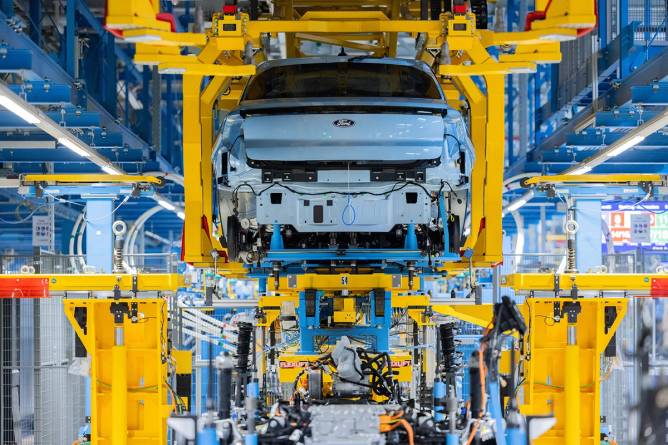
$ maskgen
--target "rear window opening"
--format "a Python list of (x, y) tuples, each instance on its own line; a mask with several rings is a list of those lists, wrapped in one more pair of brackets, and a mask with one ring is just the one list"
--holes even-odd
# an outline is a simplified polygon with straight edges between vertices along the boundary
[(312, 63), (271, 67), (251, 78), (242, 100), (349, 97), (417, 98), (443, 100), (441, 90), (434, 78), (427, 73), (413, 66), (383, 63), (352, 62)]

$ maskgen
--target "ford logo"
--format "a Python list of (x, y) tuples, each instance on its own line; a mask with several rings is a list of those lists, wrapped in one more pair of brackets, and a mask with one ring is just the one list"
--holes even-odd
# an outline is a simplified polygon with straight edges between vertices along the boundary
[(347, 128), (352, 127), (355, 125), (355, 121), (354, 121), (350, 119), (338, 119), (333, 122), (333, 126), (340, 128)]

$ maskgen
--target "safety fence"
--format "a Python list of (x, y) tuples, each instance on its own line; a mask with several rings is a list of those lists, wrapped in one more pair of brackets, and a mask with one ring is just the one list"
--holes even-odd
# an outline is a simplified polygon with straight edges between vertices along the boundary
[(642, 42), (647, 45), (665, 44), (667, 39), (666, 30), (667, 5), (665, 0), (628, 0), (628, 23), (635, 22), (639, 24), (634, 34), (634, 40), (637, 42)]
[[(87, 264), (85, 255), (70, 255), (42, 253), (32, 255), (0, 255), (0, 274), (31, 274), (35, 273), (52, 274), (112, 273), (112, 270), (102, 271)], [(124, 264), (126, 272), (133, 273), (176, 273), (180, 258), (175, 253), (145, 253), (139, 254), (124, 255)]]
[(63, 312), (62, 297), (40, 298), (0, 298), (0, 318), (2, 322), (0, 348), (0, 364), (2, 392), (0, 399), (0, 442), (4, 445), (37, 445), (70, 444), (76, 439), (79, 428), (85, 425), (85, 378), (71, 373), (70, 368), (74, 354), (74, 334)]
[[(668, 271), (668, 252), (633, 252), (629, 253), (619, 253), (603, 255), (603, 260), (600, 266), (581, 272), (610, 273), (624, 274), (631, 273), (663, 273)], [(504, 262), (501, 269), (501, 274), (520, 273), (553, 273), (564, 270), (566, 255), (561, 254), (525, 253), (523, 254), (512, 254), (504, 255)]]

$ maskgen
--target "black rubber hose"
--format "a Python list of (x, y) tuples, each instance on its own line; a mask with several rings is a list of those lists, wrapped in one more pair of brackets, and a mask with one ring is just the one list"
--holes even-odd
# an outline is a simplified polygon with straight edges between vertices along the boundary
[(469, 363), (470, 396), (470, 403), (471, 417), (475, 419), (480, 418), (482, 410), (482, 390), (480, 378), (479, 357), (479, 351), (474, 351), (471, 356)]
[(456, 371), (456, 363), (455, 330), (455, 323), (446, 323), (439, 326), (440, 341), (441, 349), (441, 357), (444, 373), (451, 373)]
[(231, 414), (232, 381), (232, 367), (228, 367), (220, 370), (219, 377), (219, 415), (221, 419), (226, 419), (230, 418)]
[(240, 371), (245, 371), (248, 369), (249, 363), (250, 345), (253, 327), (251, 323), (241, 322), (237, 324), (238, 329), (237, 350), (237, 369)]

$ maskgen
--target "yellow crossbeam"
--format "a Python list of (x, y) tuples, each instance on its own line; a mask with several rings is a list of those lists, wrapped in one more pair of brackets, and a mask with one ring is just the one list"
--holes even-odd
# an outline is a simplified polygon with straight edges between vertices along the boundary
[(519, 291), (550, 291), (555, 290), (555, 286), (558, 280), (558, 291), (569, 291), (575, 284), (579, 290), (586, 291), (630, 291), (649, 292), (652, 287), (653, 280), (660, 279), (665, 280), (668, 276), (664, 275), (638, 274), (592, 274), (588, 273), (572, 274), (559, 274), (556, 281), (554, 274), (542, 274), (520, 273), (503, 276), (501, 280), (501, 284)]
[(665, 176), (656, 174), (584, 174), (582, 175), (561, 175), (539, 176), (531, 177), (524, 181), (525, 185), (553, 184), (560, 183), (595, 183), (618, 184), (635, 184), (643, 182), (658, 183), (663, 183), (665, 180)]
[(134, 288), (133, 283), (134, 277), (136, 277), (136, 290), (141, 291), (175, 291), (184, 285), (184, 279), (183, 275), (177, 274), (140, 274), (136, 275), (126, 274), (80, 274), (76, 275), (58, 274), (34, 274), (26, 275), (17, 274), (13, 275), (2, 275), (2, 279), (40, 278), (49, 280), (49, 291), (112, 291), (117, 284), (121, 291), (130, 291)]
[(132, 184), (147, 183), (159, 185), (163, 184), (163, 179), (152, 176), (130, 175), (87, 174), (28, 174), (21, 177), (21, 183), (24, 184), (38, 183), (42, 182), (63, 184), (66, 183), (76, 184), (95, 183), (113, 183)]

